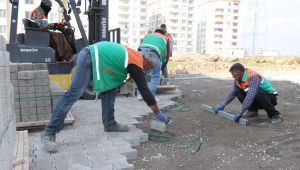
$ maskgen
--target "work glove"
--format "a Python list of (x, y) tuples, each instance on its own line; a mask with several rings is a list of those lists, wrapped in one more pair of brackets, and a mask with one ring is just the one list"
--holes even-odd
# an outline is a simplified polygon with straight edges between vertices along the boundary
[(234, 116), (234, 120), (235, 122), (239, 122), (239, 121), (242, 116), (241, 112), (239, 111), (235, 113)]
[(225, 107), (225, 105), (223, 104), (220, 104), (216, 105), (214, 109), (216, 110), (214, 110), (217, 115), (218, 111), (221, 111), (219, 110), (223, 111)]
[(165, 123), (167, 126), (170, 122), (171, 124), (172, 119), (170, 117), (166, 116), (161, 112), (160, 112), (155, 115), (155, 119), (165, 122)]

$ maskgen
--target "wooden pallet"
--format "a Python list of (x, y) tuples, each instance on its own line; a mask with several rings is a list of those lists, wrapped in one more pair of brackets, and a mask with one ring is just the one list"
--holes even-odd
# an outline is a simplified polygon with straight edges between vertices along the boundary
[[(50, 120), (39, 120), (41, 121), (27, 122), (21, 122), (17, 123), (17, 130), (30, 130), (43, 128), (46, 124), (50, 122)], [(64, 121), (64, 124), (67, 125), (73, 125), (73, 124), (75, 120), (71, 112), (69, 112), (66, 117)]]
[(13, 170), (29, 170), (29, 150), (28, 135), (28, 131), (26, 130), (22, 131), (17, 131), (16, 133), (16, 137), (15, 146), (13, 154), (14, 154), (14, 159), (12, 163)]

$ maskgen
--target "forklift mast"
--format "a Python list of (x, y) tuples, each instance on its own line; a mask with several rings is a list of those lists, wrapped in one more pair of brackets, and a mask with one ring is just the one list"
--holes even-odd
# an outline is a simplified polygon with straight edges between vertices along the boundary
[(87, 0), (89, 1), (88, 11), (87, 9), (85, 12), (88, 16), (89, 28), (89, 40), (90, 44), (101, 41), (110, 41), (108, 27), (109, 15), (108, 17), (109, 0)]
[[(115, 42), (120, 43), (120, 28), (108, 30), (109, 20), (109, 0), (85, 0), (85, 14), (88, 15), (88, 23), (89, 27), (88, 34), (88, 39), (87, 37), (82, 24), (79, 14), (80, 12), (76, 9), (80, 8), (81, 0), (77, 0), (77, 4), (74, 0), (55, 0), (60, 6), (63, 10), (63, 15), (68, 28), (72, 27), (69, 22), (69, 17), (67, 17), (67, 11), (65, 7), (63, 2), (67, 2), (72, 11), (74, 15), (80, 32), (83, 40), (83, 45), (85, 46), (101, 41), (111, 41)], [(10, 0), (11, 4), (12, 4), (11, 23), (10, 39), (10, 43), (16, 43), (16, 39), (17, 29), (18, 18), (19, 0)]]

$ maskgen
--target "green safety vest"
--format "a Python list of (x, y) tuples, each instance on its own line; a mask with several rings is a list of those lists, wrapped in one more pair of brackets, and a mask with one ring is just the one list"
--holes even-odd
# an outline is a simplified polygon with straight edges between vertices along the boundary
[(89, 46), (89, 48), (92, 60), (93, 82), (93, 92), (104, 92), (118, 87), (123, 84), (126, 80), (128, 73), (127, 69), (128, 61), (128, 56), (127, 49), (123, 46), (116, 43), (108, 42), (102, 41), (104, 42), (99, 42)]
[(156, 52), (160, 57), (163, 64), (166, 63), (167, 59), (167, 41), (163, 36), (163, 35), (152, 34), (148, 34), (143, 40), (139, 47), (140, 48), (150, 48)]
[(240, 88), (246, 92), (248, 92), (250, 83), (250, 79), (252, 75), (256, 75), (260, 77), (261, 78), (261, 82), (259, 88), (259, 90), (261, 90), (268, 93), (273, 94), (277, 94), (277, 92), (276, 90), (267, 79), (258, 73), (249, 69), (246, 69), (242, 78), (241, 82), (236, 82), (236, 85)]

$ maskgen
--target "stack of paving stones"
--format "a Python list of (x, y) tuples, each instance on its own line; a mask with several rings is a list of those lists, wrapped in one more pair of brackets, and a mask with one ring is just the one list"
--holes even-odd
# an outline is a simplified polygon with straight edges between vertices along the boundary
[(0, 35), (0, 169), (7, 170), (12, 169), (13, 151), (15, 142), (16, 134), (15, 116), (13, 106), (14, 97), (13, 93), (13, 87), (9, 80), (10, 78), (9, 69), (9, 54), (5, 50), (5, 42), (4, 38)]
[(63, 89), (59, 87), (55, 86), (51, 86), (51, 96), (52, 108), (54, 111), (55, 107), (61, 98), (62, 98), (66, 91)]
[(49, 73), (47, 68), (47, 64), (41, 63), (17, 63), (19, 64), (12, 63), (10, 66), (10, 71), (11, 81), (15, 88), (14, 92), (15, 98), (15, 109), (17, 122), (31, 122), (43, 120), (49, 120), (51, 116), (52, 112), (52, 106), (50, 92), (50, 88)]

